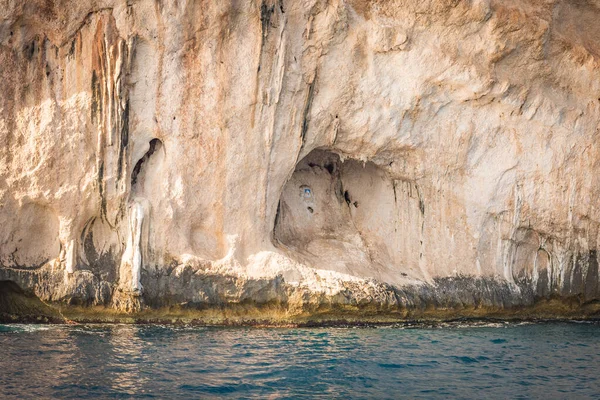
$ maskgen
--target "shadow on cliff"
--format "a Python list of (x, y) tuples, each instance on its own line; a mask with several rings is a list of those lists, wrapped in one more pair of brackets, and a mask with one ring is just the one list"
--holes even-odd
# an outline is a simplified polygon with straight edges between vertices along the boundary
[(17, 322), (24, 323), (64, 323), (65, 321), (58, 311), (47, 305), (31, 292), (25, 291), (13, 281), (0, 281), (0, 323), (13, 323)]

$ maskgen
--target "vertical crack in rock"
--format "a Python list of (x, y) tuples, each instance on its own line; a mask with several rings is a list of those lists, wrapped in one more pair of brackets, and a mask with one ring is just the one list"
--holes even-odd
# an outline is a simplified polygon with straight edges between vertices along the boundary
[(301, 151), (304, 147), (307, 131), (308, 133), (310, 113), (314, 97), (314, 93), (315, 85), (317, 78), (316, 73), (313, 81), (309, 84), (308, 89), (307, 96), (304, 107), (302, 120), (301, 131), (301, 140), (302, 144), (300, 150)]
[(279, 223), (280, 223), (281, 205), (281, 200), (279, 200), (277, 204), (276, 214), (275, 215), (273, 229), (271, 233), (271, 238), (274, 242), (278, 242), (278, 241), (275, 235), (275, 230)]
[(108, 220), (107, 215), (107, 200), (104, 191), (105, 188), (104, 183), (104, 163), (100, 158), (99, 161), (97, 177), (97, 181), (99, 193), (100, 201), (100, 210), (102, 220)]
[[(265, 39), (268, 35), (269, 28), (271, 23), (271, 19), (273, 15), (275, 9), (274, 5), (268, 6), (264, 0), (263, 0), (261, 4), (260, 10), (261, 30), (262, 35), (261, 46), (261, 53), (262, 55)], [(257, 70), (260, 72), (260, 63)]]
[(121, 126), (121, 130), (119, 151), (118, 155), (117, 178), (117, 182), (122, 178), (123, 165), (126, 161), (127, 155), (127, 151), (129, 139), (129, 102), (127, 99), (123, 112)]
[(102, 108), (101, 89), (99, 79), (95, 69), (94, 71), (93, 69), (91, 79), (91, 114), (90, 116), (92, 123), (96, 123), (98, 118), (102, 113)]
[(137, 161), (131, 175), (131, 185), (132, 187), (137, 184), (138, 176), (142, 170), (142, 169), (145, 164), (156, 151), (162, 147), (162, 143), (159, 139), (155, 138), (149, 142), (149, 147), (148, 151), (144, 155), (144, 156)]

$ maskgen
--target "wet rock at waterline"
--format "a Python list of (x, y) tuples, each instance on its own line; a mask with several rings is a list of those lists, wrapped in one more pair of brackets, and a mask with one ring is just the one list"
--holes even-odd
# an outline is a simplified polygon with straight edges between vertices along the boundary
[(58, 311), (39, 300), (34, 294), (25, 292), (17, 285), (13, 282), (9, 281), (0, 281), (0, 323), (24, 322), (29, 323), (61, 323), (65, 321), (63, 317)]
[(546, 305), (546, 314), (595, 313), (600, 295), (598, 266), (600, 173), (598, 137), (600, 126), (600, 4), (596, 2), (412, 1), (255, 1), (247, 2), (59, 1), (9, 2), (0, 13), (0, 278), (36, 294), (41, 300), (58, 305), (131, 313), (176, 306), (186, 310), (235, 309), (239, 317), (252, 308), (266, 319), (329, 315), (333, 318), (385, 314), (404, 318), (423, 309), (442, 317), (462, 312), (481, 315)]

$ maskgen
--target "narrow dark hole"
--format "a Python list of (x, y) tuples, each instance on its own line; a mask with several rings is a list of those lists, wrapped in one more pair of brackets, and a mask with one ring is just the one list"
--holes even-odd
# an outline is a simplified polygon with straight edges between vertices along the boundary
[(281, 209), (281, 199), (278, 203), (276, 212), (274, 226), (277, 226), (278, 222), (279, 224)]
[(348, 205), (352, 204), (351, 203), (351, 199), (348, 191), (346, 191), (348, 190), (344, 191), (344, 198)]
[(312, 207), (307, 207), (308, 211), (312, 214), (314, 211)]
[(331, 163), (327, 163), (329, 164), (325, 164), (325, 168), (327, 169), (330, 174), (333, 174), (335, 170), (335, 164)]
[(155, 138), (150, 141), (149, 144), (150, 145), (149, 149), (145, 154), (136, 164), (132, 172), (131, 185), (136, 184), (138, 176), (141, 171), (143, 164), (152, 156), (155, 151), (161, 147), (162, 143), (160, 140)]
[(35, 52), (35, 48), (36, 44), (35, 41), (32, 41), (29, 47), (27, 48), (28, 52), (28, 58), (30, 59), (34, 56)]

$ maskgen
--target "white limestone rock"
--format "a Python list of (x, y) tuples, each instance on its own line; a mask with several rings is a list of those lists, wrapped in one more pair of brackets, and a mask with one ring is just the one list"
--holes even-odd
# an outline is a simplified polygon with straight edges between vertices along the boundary
[[(160, 306), (172, 300), (206, 303), (243, 300), (293, 302), (343, 301), (334, 296), (347, 292), (351, 303), (373, 284), (397, 292), (392, 304), (404, 301), (398, 290), (427, 287), (466, 277), (508, 285), (525, 302), (555, 294), (593, 300), (600, 296), (598, 267), (600, 171), (600, 1), (466, 1), (268, 0), (247, 2), (86, 0), (30, 1), (5, 3), (0, 11), (0, 275), (34, 290), (42, 299), (113, 305), (134, 310), (125, 295)], [(387, 302), (382, 294), (368, 297), (372, 302)]]

